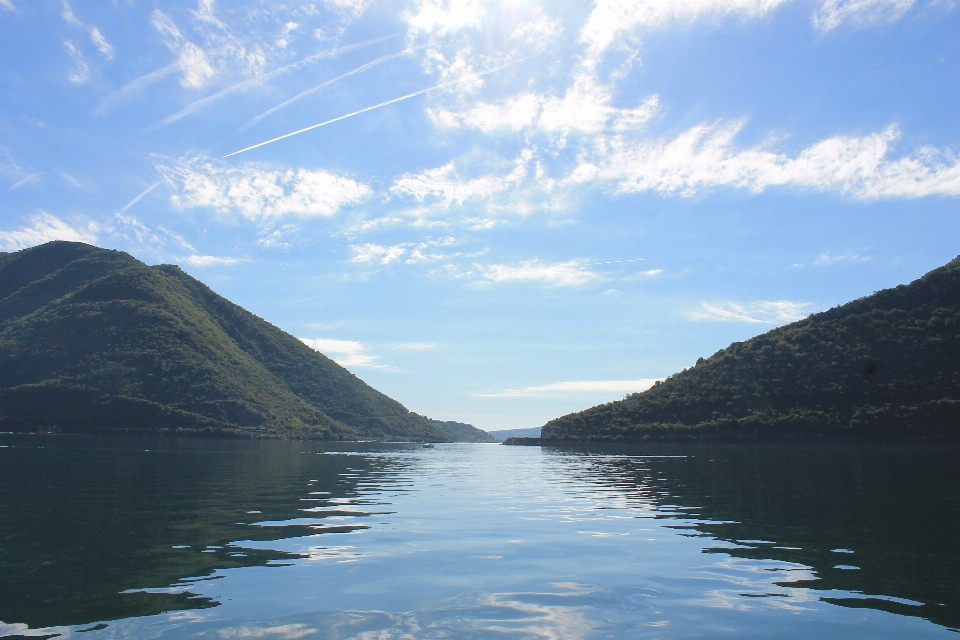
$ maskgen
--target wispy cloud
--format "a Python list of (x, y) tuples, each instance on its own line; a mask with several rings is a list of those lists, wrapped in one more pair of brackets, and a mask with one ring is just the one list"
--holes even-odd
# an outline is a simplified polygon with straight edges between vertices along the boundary
[(813, 24), (818, 28), (824, 31), (829, 31), (845, 23), (857, 26), (868, 26), (878, 24), (895, 22), (901, 18), (916, 4), (916, 0), (823, 0), (813, 17)]
[(350, 259), (351, 262), (360, 263), (385, 265), (398, 260), (403, 256), (407, 249), (407, 245), (403, 244), (388, 246), (384, 246), (373, 243), (367, 243), (360, 245), (352, 245), (351, 248), (354, 254)]
[(488, 281), (497, 283), (510, 282), (537, 282), (561, 286), (582, 286), (600, 278), (600, 276), (586, 268), (579, 261), (570, 261), (558, 263), (542, 263), (537, 260), (531, 260), (515, 265), (494, 264), (485, 266), (477, 265), (484, 279)]
[(839, 263), (850, 263), (867, 262), (871, 260), (870, 256), (864, 256), (852, 251), (849, 251), (843, 254), (822, 253), (813, 263), (817, 266), (828, 266)]
[(453, 111), (443, 108), (428, 109), (427, 113), (436, 125), (446, 128), (474, 128), (486, 133), (530, 129), (549, 134), (567, 134), (573, 131), (584, 133), (598, 133), (608, 128), (617, 131), (634, 130), (648, 122), (656, 113), (659, 106), (659, 96), (653, 95), (633, 109), (611, 107), (613, 93), (610, 87), (600, 84), (592, 73), (579, 72), (575, 76), (573, 82), (562, 97), (527, 92), (516, 95), (498, 103), (480, 102), (463, 111)]
[(480, 27), (484, 12), (483, 3), (479, 0), (463, 0), (459, 2), (447, 2), (431, 0), (425, 0), (419, 4), (416, 11), (405, 14), (404, 18), (408, 25), (410, 38), (415, 38), (421, 34), (427, 34), (431, 36), (443, 36), (464, 28), (471, 27), (476, 28)]
[(12, 12), (17, 11), (17, 9), (11, 0), (0, 0), (0, 8)]
[(391, 347), (396, 350), (419, 352), (435, 349), (435, 345), (432, 343), (412, 342), (414, 343), (404, 343)]
[(96, 227), (92, 222), (85, 225), (73, 226), (46, 212), (41, 211), (32, 217), (30, 225), (13, 231), (0, 231), (0, 246), (6, 251), (15, 251), (45, 243), (54, 240), (63, 240), (90, 243), (95, 243), (97, 239)]
[(302, 337), (301, 341), (308, 346), (326, 355), (342, 366), (347, 367), (361, 367), (385, 369), (389, 369), (389, 367), (377, 363), (379, 356), (367, 353), (366, 348), (359, 342), (353, 341), (323, 338), (309, 339)]
[(105, 38), (97, 27), (86, 24), (76, 17), (68, 0), (61, 0), (61, 4), (62, 10), (61, 14), (67, 24), (73, 27), (87, 31), (89, 37), (91, 42), (106, 60), (111, 60), (113, 56), (113, 48)]
[(480, 397), (511, 397), (534, 396), (562, 393), (633, 393), (648, 390), (658, 379), (639, 379), (637, 380), (611, 380), (560, 382), (544, 385), (532, 386), (490, 393), (477, 393), (472, 395)]
[(158, 170), (178, 191), (171, 196), (171, 202), (178, 208), (209, 207), (222, 214), (237, 214), (253, 220), (291, 215), (305, 217), (335, 215), (342, 207), (363, 202), (373, 194), (368, 185), (322, 170), (273, 170), (250, 164), (235, 168), (223, 167), (198, 158), (179, 161), (172, 165), (158, 165)]
[(593, 160), (585, 159), (566, 179), (566, 183), (610, 182), (618, 193), (653, 191), (689, 196), (712, 187), (745, 188), (758, 193), (772, 186), (790, 186), (837, 192), (864, 200), (899, 197), (914, 198), (935, 195), (960, 195), (960, 159), (952, 151), (927, 147), (918, 148), (912, 156), (890, 157), (891, 146), (901, 136), (896, 126), (862, 137), (834, 137), (817, 142), (794, 157), (759, 148), (739, 149), (734, 141), (744, 123), (737, 122), (723, 125), (697, 125), (671, 140), (649, 140), (630, 142), (618, 137), (599, 140)]
[(442, 166), (399, 177), (389, 189), (394, 195), (411, 197), (420, 202), (431, 200), (444, 207), (462, 203), (472, 200), (485, 200), (514, 188), (525, 179), (528, 173), (527, 166), (533, 156), (532, 150), (526, 148), (516, 160), (512, 169), (507, 175), (489, 174), (473, 178), (465, 178), (460, 176), (455, 163), (451, 162)]
[(157, 8), (151, 16), (151, 22), (156, 30), (163, 36), (168, 48), (178, 56), (177, 63), (182, 73), (181, 84), (184, 88), (200, 88), (214, 75), (215, 71), (208, 58), (205, 51), (185, 38), (172, 19)]
[(684, 315), (693, 320), (779, 324), (789, 323), (800, 319), (808, 315), (811, 303), (784, 301), (756, 301), (748, 303), (739, 303), (731, 301), (703, 302), (700, 307), (686, 312)]
[(123, 209), (103, 224), (102, 230), (111, 237), (140, 245), (144, 250), (156, 253), (160, 250), (172, 246), (195, 253), (195, 248), (183, 237), (161, 226), (151, 227), (146, 226), (136, 218), (124, 214)]
[(406, 256), (403, 261), (407, 264), (414, 264), (434, 262), (467, 256), (471, 257), (485, 253), (485, 250), (469, 254), (461, 252), (445, 253), (441, 249), (458, 244), (456, 238), (448, 236), (436, 239), (429, 238), (418, 242), (408, 242), (385, 246), (374, 243), (366, 243), (358, 245), (350, 245), (354, 254), (349, 261), (357, 263), (385, 265), (400, 260)]
[(600, 55), (622, 35), (638, 30), (661, 29), (675, 23), (689, 23), (702, 16), (714, 16), (733, 15), (746, 19), (761, 17), (791, 0), (671, 0), (667, 2), (660, 0), (598, 0), (580, 32), (580, 41), (587, 46), (588, 64), (595, 64)]
[(90, 74), (89, 66), (85, 61), (81, 52), (71, 41), (65, 41), (64, 46), (67, 53), (73, 61), (73, 67), (68, 73), (68, 80), (74, 84), (84, 84), (89, 80)]
[(247, 260), (238, 258), (207, 255), (198, 255), (194, 254), (180, 259), (181, 261), (192, 266), (197, 267), (232, 266), (248, 261)]

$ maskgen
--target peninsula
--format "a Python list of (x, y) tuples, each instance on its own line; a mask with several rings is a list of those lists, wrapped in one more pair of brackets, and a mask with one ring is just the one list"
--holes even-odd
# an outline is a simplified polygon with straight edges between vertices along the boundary
[(542, 427), (540, 439), (512, 439), (509, 443), (526, 444), (610, 442), (837, 442), (960, 443), (960, 262), (958, 258), (911, 283), (887, 289), (732, 345), (659, 383), (645, 392), (554, 419)]

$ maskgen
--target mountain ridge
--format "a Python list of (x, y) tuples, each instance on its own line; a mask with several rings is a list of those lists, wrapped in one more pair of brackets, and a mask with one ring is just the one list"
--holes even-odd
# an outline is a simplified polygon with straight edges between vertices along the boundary
[(174, 265), (148, 266), (128, 254), (72, 242), (56, 241), (18, 252), (0, 254), (0, 427), (19, 431), (54, 426), (67, 432), (113, 430), (208, 434), (221, 436), (342, 439), (448, 440), (442, 431), (289, 334), (222, 297)]
[(542, 428), (540, 443), (609, 441), (620, 442), (669, 441), (810, 441), (960, 443), (960, 257), (908, 284), (886, 289), (744, 341), (735, 343), (641, 393), (551, 420)]

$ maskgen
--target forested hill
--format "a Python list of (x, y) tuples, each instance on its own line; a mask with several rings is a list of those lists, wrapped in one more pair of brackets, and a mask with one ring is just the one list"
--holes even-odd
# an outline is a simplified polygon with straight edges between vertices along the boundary
[(888, 289), (769, 332), (742, 343), (735, 343), (642, 393), (550, 421), (542, 430), (542, 441), (683, 441), (706, 440), (737, 441), (844, 441), (960, 443), (960, 257), (909, 284)]
[(473, 425), (454, 421), (443, 421), (430, 419), (431, 423), (445, 433), (448, 438), (453, 442), (476, 443), (493, 443), (498, 441), (494, 436), (489, 433), (478, 428)]
[(232, 303), (173, 265), (148, 266), (125, 253), (72, 242), (53, 242), (14, 253), (0, 253), (0, 429), (19, 431), (55, 429), (67, 432), (114, 431), (200, 433), (230, 436), (329, 439), (448, 440), (442, 431), (294, 337)]

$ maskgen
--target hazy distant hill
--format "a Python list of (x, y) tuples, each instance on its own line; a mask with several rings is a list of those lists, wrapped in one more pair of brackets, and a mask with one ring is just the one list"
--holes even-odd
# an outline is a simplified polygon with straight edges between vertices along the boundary
[(497, 442), (497, 439), (489, 433), (469, 424), (453, 421), (442, 421), (429, 419), (430, 423), (445, 433), (451, 442), (482, 443), (490, 443)]
[(960, 442), (960, 257), (907, 285), (888, 289), (769, 332), (742, 343), (736, 343), (642, 393), (550, 421), (542, 430), (543, 439), (556, 441), (721, 440), (809, 441), (814, 440), (946, 442)]
[(0, 253), (0, 428), (19, 431), (55, 426), (67, 432), (124, 430), (295, 438), (423, 440), (446, 441), (446, 435), (420, 416), (372, 388), (340, 366), (283, 331), (220, 296), (173, 265), (148, 266), (125, 253), (73, 242), (54, 242), (15, 253)]
[(493, 436), (499, 440), (505, 440), (512, 437), (525, 438), (539, 438), (541, 434), (541, 427), (536, 427), (534, 428), (513, 429), (505, 430), (499, 430), (490, 432)]

